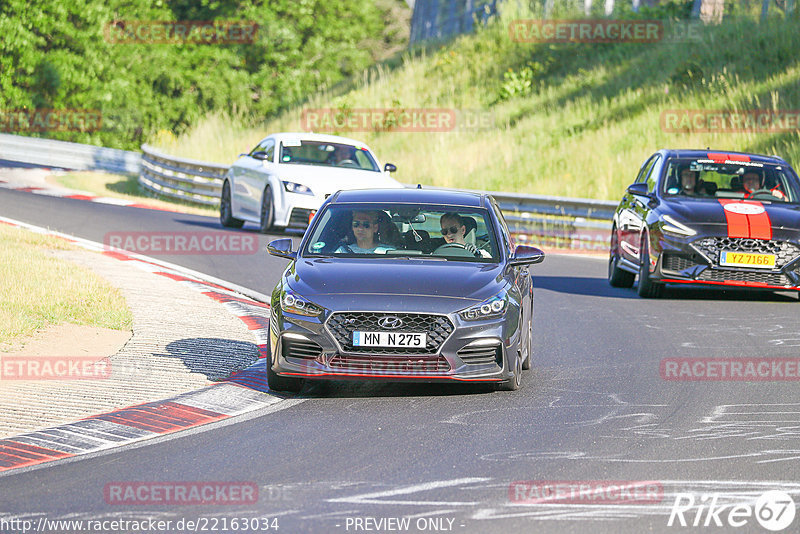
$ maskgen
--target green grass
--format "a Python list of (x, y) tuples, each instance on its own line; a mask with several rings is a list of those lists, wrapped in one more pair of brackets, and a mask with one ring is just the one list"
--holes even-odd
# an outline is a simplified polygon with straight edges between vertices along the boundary
[(0, 280), (4, 281), (0, 287), (0, 347), (22, 339), (47, 326), (68, 323), (122, 330), (131, 330), (133, 319), (122, 294), (99, 276), (70, 262), (48, 254), (48, 250), (68, 250), (75, 247), (63, 240), (0, 224), (0, 243), (3, 253), (0, 257)]
[[(697, 42), (638, 44), (535, 44), (511, 41), (507, 24), (516, 18), (534, 18), (536, 14), (506, 12), (476, 34), (463, 36), (440, 48), (407, 54), (397, 68), (379, 66), (334, 91), (312, 95), (303, 108), (445, 108), (486, 110), (494, 116), (495, 127), (481, 131), (407, 133), (394, 131), (340, 132), (368, 143), (382, 160), (398, 164), (396, 178), (403, 182), (475, 189), (617, 200), (648, 155), (661, 148), (714, 148), (780, 155), (796, 165), (800, 163), (800, 136), (797, 131), (784, 133), (667, 133), (660, 126), (661, 112), (676, 109), (800, 109), (800, 24), (774, 16), (765, 25), (750, 17), (733, 18), (718, 25), (703, 26)], [(210, 116), (178, 138), (163, 135), (153, 142), (165, 151), (183, 156), (229, 163), (270, 132), (300, 130), (301, 107), (264, 122), (243, 124), (220, 115)]]
[(218, 216), (218, 209), (164, 196), (158, 195), (143, 188), (135, 175), (123, 175), (100, 172), (72, 172), (61, 175), (50, 176), (50, 181), (58, 185), (71, 189), (88, 192), (96, 195), (123, 199), (141, 203), (153, 207), (179, 211), (185, 213), (210, 216)]

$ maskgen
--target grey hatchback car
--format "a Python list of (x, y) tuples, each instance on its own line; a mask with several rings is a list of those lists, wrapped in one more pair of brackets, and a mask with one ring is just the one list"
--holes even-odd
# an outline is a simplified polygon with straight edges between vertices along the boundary
[(543, 261), (544, 253), (535, 247), (515, 245), (497, 202), (488, 194), (443, 190), (397, 189), (340, 191), (326, 200), (294, 252), (291, 238), (276, 239), (267, 246), (270, 254), (292, 260), (272, 293), (267, 374), (270, 389), (299, 392), (305, 379), (495, 383), (500, 389), (515, 390), (521, 386), (522, 370), (530, 368), (533, 309), (533, 283), (528, 266)]

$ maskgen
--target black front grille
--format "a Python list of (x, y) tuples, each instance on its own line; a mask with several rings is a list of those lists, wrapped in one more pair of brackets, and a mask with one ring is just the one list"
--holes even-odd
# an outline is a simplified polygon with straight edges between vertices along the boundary
[(304, 208), (294, 208), (291, 213), (289, 223), (289, 227), (296, 228), (308, 228), (310, 218), (313, 210)]
[(384, 373), (398, 373), (414, 375), (419, 374), (436, 374), (450, 371), (450, 365), (443, 356), (369, 356), (336, 354), (330, 361), (330, 367), (353, 372)]
[(456, 352), (461, 360), (468, 364), (480, 364), (497, 363), (502, 364), (502, 355), (500, 345), (468, 345)]
[(800, 255), (800, 247), (792, 243), (784, 241), (764, 240), (745, 238), (713, 237), (706, 237), (694, 241), (692, 245), (707, 256), (715, 265), (719, 265), (721, 251), (744, 252), (768, 254), (774, 254), (776, 258), (776, 267), (780, 268), (792, 261)]
[(670, 253), (665, 253), (662, 266), (663, 269), (673, 271), (682, 271), (699, 265), (698, 263), (687, 257)]
[(742, 282), (749, 282), (767, 284), (774, 286), (783, 286), (791, 284), (788, 278), (782, 273), (743, 271), (738, 271), (715, 269), (707, 269), (700, 274), (700, 276), (696, 279), (701, 280), (723, 282), (727, 281)]
[(300, 340), (283, 337), (281, 341), (282, 351), (282, 356), (287, 359), (314, 360), (318, 358), (322, 353), (322, 348), (315, 342), (308, 340)]
[[(446, 316), (430, 314), (358, 312), (333, 313), (328, 321), (327, 327), (344, 351), (377, 354), (433, 354), (437, 353), (441, 345), (454, 330), (453, 324)], [(425, 349), (411, 348), (354, 347), (352, 343), (354, 331), (388, 331), (377, 324), (380, 319), (389, 316), (398, 317), (402, 322), (402, 326), (390, 332), (418, 332), (427, 334), (427, 341)]]

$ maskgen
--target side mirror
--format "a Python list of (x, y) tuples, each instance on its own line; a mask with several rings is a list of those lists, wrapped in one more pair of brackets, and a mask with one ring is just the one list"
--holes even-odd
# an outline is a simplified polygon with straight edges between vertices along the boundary
[(386, 163), (384, 167), (384, 172), (388, 172), (391, 173), (396, 172), (397, 168), (395, 164), (390, 163)]
[(509, 265), (517, 266), (518, 265), (537, 264), (542, 262), (545, 257), (545, 253), (538, 248), (526, 245), (518, 245), (516, 248), (509, 261)]
[(257, 151), (251, 154), (251, 155), (254, 159), (261, 160), (267, 160), (268, 156), (266, 151)]
[(651, 196), (648, 190), (648, 185), (643, 182), (639, 183), (635, 183), (628, 186), (627, 192), (634, 195), (641, 196), (649, 197)]
[(297, 252), (292, 251), (293, 244), (291, 238), (281, 238), (271, 241), (267, 246), (267, 252), (271, 255), (292, 260), (296, 260), (297, 256)]

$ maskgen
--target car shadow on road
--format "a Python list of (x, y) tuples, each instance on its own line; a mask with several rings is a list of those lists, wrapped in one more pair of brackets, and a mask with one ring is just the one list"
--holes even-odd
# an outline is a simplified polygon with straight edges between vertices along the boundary
[(616, 288), (610, 286), (606, 279), (593, 277), (536, 275), (534, 278), (534, 292), (538, 289), (543, 289), (563, 293), (586, 296), (629, 299), (627, 298), (639, 298), (635, 290)]
[(363, 398), (386, 397), (433, 397), (479, 395), (484, 395), (495, 391), (493, 384), (433, 383), (410, 383), (369, 381), (325, 381), (307, 381), (299, 397), (306, 398)]
[[(656, 300), (696, 300), (719, 301), (750, 301), (773, 302), (797, 302), (798, 298), (792, 292), (733, 287), (722, 289), (710, 286), (691, 286), (676, 284), (667, 284), (661, 298)], [(615, 288), (610, 286), (605, 278), (537, 275), (534, 280), (534, 290), (543, 289), (568, 294), (597, 297), (632, 299), (639, 299), (636, 289), (636, 284), (631, 288)]]
[(678, 300), (736, 301), (781, 302), (798, 302), (796, 292), (782, 291), (774, 291), (733, 287), (729, 289), (718, 289), (714, 287), (692, 286), (683, 286), (675, 284), (666, 286), (663, 298)]

